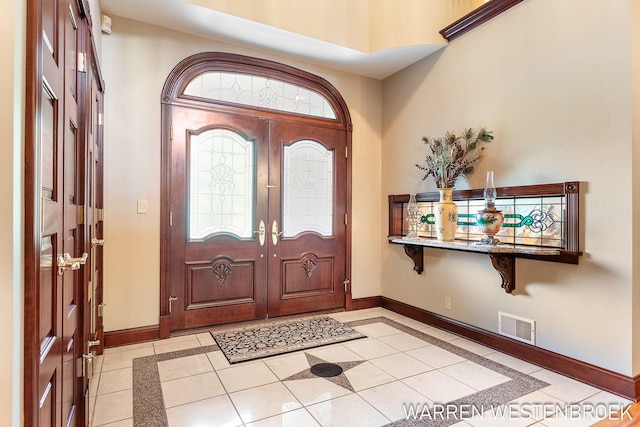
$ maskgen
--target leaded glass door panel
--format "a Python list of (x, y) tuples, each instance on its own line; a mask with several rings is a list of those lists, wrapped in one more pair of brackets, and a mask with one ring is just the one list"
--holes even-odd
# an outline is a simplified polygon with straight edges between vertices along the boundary
[(318, 126), (284, 122), (276, 122), (271, 125), (269, 170), (270, 184), (269, 215), (271, 235), (268, 280), (268, 311), (270, 316), (274, 316), (336, 308), (344, 306), (345, 296), (344, 290), (346, 249), (346, 163), (344, 131)]
[(261, 318), (266, 317), (266, 252), (264, 224), (267, 217), (267, 195), (266, 178), (268, 122), (251, 117), (175, 107), (173, 111), (171, 210), (172, 257), (171, 262), (171, 320), (172, 329), (190, 328), (210, 324)]

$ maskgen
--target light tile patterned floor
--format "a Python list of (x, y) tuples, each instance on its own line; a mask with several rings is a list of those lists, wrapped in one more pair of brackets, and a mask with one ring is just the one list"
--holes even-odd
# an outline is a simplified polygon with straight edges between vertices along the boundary
[[(157, 394), (166, 409), (161, 418), (171, 427), (242, 426), (260, 427), (279, 426), (305, 427), (312, 426), (454, 425), (458, 427), (481, 426), (589, 426), (598, 420), (587, 412), (574, 412), (572, 417), (560, 411), (568, 405), (592, 408), (598, 405), (626, 405), (629, 401), (432, 327), (381, 308), (332, 314), (342, 322), (357, 322), (354, 327), (366, 334), (368, 338), (232, 365), (215, 346), (215, 342), (208, 333), (189, 335), (156, 342), (109, 349), (95, 361), (96, 374), (91, 384), (92, 427), (126, 427), (155, 425), (135, 408), (134, 393), (135, 374), (151, 379), (136, 393)], [(493, 409), (482, 414), (461, 406), (461, 401), (482, 402), (499, 396), (518, 396), (501, 402), (502, 417)], [(329, 379), (310, 374), (310, 360), (336, 363), (344, 368), (343, 375)], [(438, 415), (436, 410), (456, 400), (458, 415), (468, 411), (462, 422)], [(407, 418), (407, 404), (413, 404), (418, 416), (425, 407), (433, 411), (422, 421), (435, 417), (439, 422), (422, 424), (413, 417)], [(134, 361), (152, 360), (150, 373), (133, 374)]]

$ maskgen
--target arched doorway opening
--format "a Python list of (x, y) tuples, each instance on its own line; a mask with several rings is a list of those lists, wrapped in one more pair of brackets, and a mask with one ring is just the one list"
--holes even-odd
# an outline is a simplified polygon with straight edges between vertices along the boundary
[(209, 52), (193, 55), (177, 65), (167, 79), (162, 95), (161, 292), (160, 334), (164, 338), (172, 331), (240, 321), (342, 308), (350, 304), (350, 167), (351, 121), (346, 104), (336, 89), (324, 79), (298, 69), (270, 61), (233, 54)]

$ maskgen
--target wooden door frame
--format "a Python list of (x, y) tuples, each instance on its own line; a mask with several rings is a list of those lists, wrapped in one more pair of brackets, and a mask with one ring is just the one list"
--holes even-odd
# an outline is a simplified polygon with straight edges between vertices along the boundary
[[(326, 80), (321, 77), (287, 65), (263, 59), (228, 53), (216, 52), (205, 52), (193, 55), (180, 62), (170, 73), (163, 88), (161, 99), (162, 108), (161, 113), (162, 132), (161, 151), (161, 203), (160, 222), (161, 226), (160, 263), (160, 308), (159, 333), (161, 340), (170, 336), (170, 319), (168, 299), (170, 294), (169, 272), (170, 260), (170, 190), (171, 152), (170, 148), (172, 131), (171, 122), (171, 106), (183, 106), (191, 108), (212, 110), (230, 113), (250, 114), (270, 119), (296, 116), (298, 120), (344, 130), (347, 152), (351, 152), (352, 132), (352, 122), (346, 103), (336, 88)], [(238, 72), (269, 77), (311, 89), (325, 97), (331, 105), (336, 114), (336, 120), (330, 120), (223, 102), (206, 101), (195, 97), (183, 95), (184, 89), (193, 78), (206, 71), (217, 71)], [(351, 278), (351, 191), (352, 187), (351, 174), (352, 161), (351, 156), (347, 156), (347, 199), (346, 252), (346, 278)], [(351, 282), (345, 288), (345, 309), (350, 310), (352, 305)]]

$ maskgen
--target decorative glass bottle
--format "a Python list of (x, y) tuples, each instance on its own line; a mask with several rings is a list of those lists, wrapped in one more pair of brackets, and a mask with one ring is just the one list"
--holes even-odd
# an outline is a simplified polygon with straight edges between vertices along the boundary
[(486, 185), (484, 190), (485, 208), (477, 212), (476, 217), (476, 221), (485, 237), (478, 242), (478, 244), (491, 245), (497, 245), (501, 242), (493, 236), (499, 232), (504, 221), (504, 217), (501, 211), (495, 208), (495, 201), (497, 196), (497, 192), (494, 184), (493, 171), (487, 171)]
[(422, 214), (419, 209), (415, 194), (410, 194), (409, 201), (407, 205), (407, 216), (406, 220), (408, 225), (408, 231), (404, 239), (415, 239), (419, 238), (417, 228), (421, 218)]

